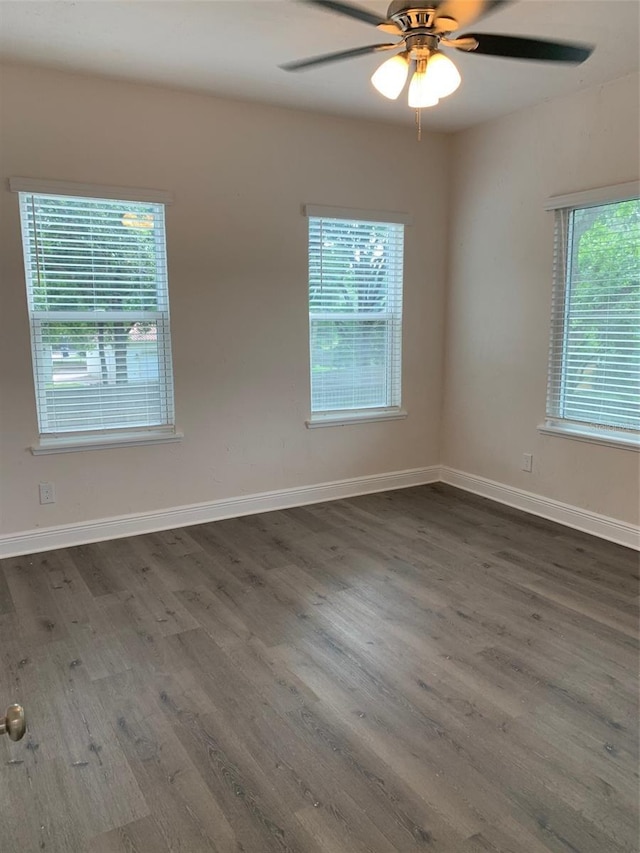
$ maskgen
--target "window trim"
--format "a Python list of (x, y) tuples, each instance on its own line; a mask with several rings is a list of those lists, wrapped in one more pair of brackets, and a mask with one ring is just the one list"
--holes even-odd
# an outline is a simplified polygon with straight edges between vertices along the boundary
[(370, 422), (379, 422), (393, 420), (404, 419), (408, 417), (408, 412), (400, 407), (390, 407), (388, 408), (378, 408), (325, 412), (312, 414), (305, 424), (308, 429), (321, 427), (340, 426)]
[[(640, 432), (606, 425), (599, 425), (555, 417), (548, 413), (549, 401), (551, 394), (551, 374), (556, 356), (552, 343), (549, 353), (547, 384), (547, 413), (544, 422), (538, 425), (537, 429), (540, 434), (565, 438), (627, 450), (640, 451)], [(590, 189), (574, 193), (549, 197), (545, 203), (545, 210), (557, 212), (565, 210), (569, 213), (579, 209), (623, 202), (640, 198), (640, 179), (615, 185)], [(562, 266), (563, 286), (566, 295), (567, 275), (567, 250), (565, 246), (554, 249), (562, 255)], [(554, 254), (554, 278), (552, 288), (552, 302), (557, 296), (558, 284), (557, 277), (559, 273), (556, 267), (557, 262)], [(553, 339), (555, 332), (553, 315), (550, 332)], [(566, 314), (562, 316), (565, 324)], [(564, 346), (560, 357), (563, 357)]]
[[(171, 400), (164, 403), (164, 409), (172, 415), (172, 423), (134, 428), (123, 426), (98, 430), (39, 433), (38, 441), (29, 448), (34, 456), (46, 454), (181, 441), (183, 434), (176, 427), (170, 320), (167, 292), (162, 294), (167, 310), (136, 312), (136, 320), (142, 312), (164, 329), (163, 339), (168, 342)], [(18, 195), (46, 195), (64, 198), (85, 198), (98, 201), (106, 200), (127, 201), (159, 205), (163, 207), (162, 254), (164, 258), (164, 279), (167, 283), (166, 262), (166, 240), (164, 208), (173, 202), (173, 196), (169, 191), (109, 186), (19, 177), (11, 177), (8, 181), (9, 190)], [(37, 381), (35, 370), (38, 330), (42, 323), (50, 320), (50, 312), (33, 310), (29, 301), (29, 321), (33, 368), (34, 392), (40, 430), (41, 389)], [(94, 322), (102, 317), (102, 312), (66, 312), (58, 312), (57, 317), (74, 321), (88, 320)], [(23, 248), (24, 270), (28, 294), (31, 275), (29, 259)], [(111, 320), (125, 319), (130, 312), (104, 312), (104, 318)], [(162, 358), (157, 366), (163, 377), (168, 366)], [(160, 395), (164, 396), (167, 390), (166, 378), (161, 382)], [(19, 213), (24, 246), (24, 228), (21, 203)], [(156, 233), (156, 242), (161, 236)]]
[(184, 435), (181, 431), (169, 428), (158, 428), (157, 430), (123, 431), (119, 433), (82, 435), (76, 434), (60, 434), (60, 437), (41, 437), (39, 441), (30, 448), (32, 455), (44, 455), (91, 450), (107, 449), (179, 442), (183, 439)]
[(312, 204), (304, 204), (302, 213), (307, 218), (314, 217), (318, 218), (349, 219), (372, 222), (399, 224), (410, 226), (414, 223), (411, 214), (395, 211), (381, 211)]
[[(323, 427), (339, 426), (402, 419), (408, 417), (408, 412), (402, 407), (403, 361), (401, 352), (400, 361), (400, 374), (399, 381), (400, 401), (397, 406), (371, 407), (339, 410), (311, 411), (304, 425), (309, 429)], [(302, 215), (308, 219), (313, 218), (375, 222), (403, 225), (405, 229), (413, 224), (413, 217), (407, 213), (396, 211), (384, 211), (313, 204), (304, 204), (301, 209)], [(347, 320), (372, 319), (372, 315), (361, 316), (354, 314), (341, 316), (331, 312), (325, 319), (343, 319)], [(404, 256), (403, 266), (400, 319), (401, 329), (403, 329), (404, 307)], [(312, 313), (308, 305), (308, 327), (310, 335), (312, 320), (323, 319), (322, 312), (315, 312), (316, 316), (312, 317)], [(383, 319), (394, 323), (395, 312), (391, 311)], [(306, 250), (309, 259), (309, 243)]]
[(167, 191), (154, 189), (110, 186), (43, 179), (36, 179), (21, 177), (9, 177), (9, 191), (16, 193), (20, 192), (49, 195), (74, 196), (96, 199), (124, 200), (128, 201), (154, 203), (169, 205), (174, 201), (173, 194)]
[(640, 451), (640, 436), (634, 435), (631, 431), (619, 430), (603, 426), (600, 430), (590, 430), (579, 423), (574, 424), (549, 418), (537, 426), (538, 432), (545, 435), (561, 437), (594, 444), (598, 444), (625, 450)]
[(544, 208), (547, 212), (566, 208), (577, 209), (632, 200), (640, 195), (640, 179), (629, 182), (610, 186), (595, 188), (569, 194), (554, 196), (547, 199)]

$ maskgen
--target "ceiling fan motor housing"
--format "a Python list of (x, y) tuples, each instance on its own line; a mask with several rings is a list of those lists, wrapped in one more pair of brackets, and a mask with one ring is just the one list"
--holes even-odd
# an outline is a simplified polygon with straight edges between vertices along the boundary
[(405, 43), (406, 49), (410, 54), (411, 58), (416, 59), (428, 59), (429, 55), (438, 49), (439, 39), (435, 35), (418, 31), (419, 32), (411, 32), (405, 36)]
[(415, 30), (421, 30), (428, 31), (432, 29), (437, 11), (437, 3), (430, 2), (429, 5), (419, 6), (406, 0), (393, 0), (388, 9), (387, 16), (391, 20), (405, 33)]

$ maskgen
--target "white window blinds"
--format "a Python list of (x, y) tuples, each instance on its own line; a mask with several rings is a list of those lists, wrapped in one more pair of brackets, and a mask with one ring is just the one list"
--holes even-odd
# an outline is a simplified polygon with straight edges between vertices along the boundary
[(76, 433), (171, 428), (174, 422), (168, 295), (163, 204), (19, 192), (39, 429), (42, 436)]
[(309, 296), (310, 318), (311, 394), (311, 413), (320, 413), (399, 408), (401, 394), (401, 356), (404, 225), (392, 222), (363, 221), (319, 216), (309, 216)]
[(637, 198), (612, 203), (556, 210), (554, 268), (554, 285), (547, 412), (548, 417), (569, 425), (584, 426), (594, 430), (640, 431), (640, 203)]

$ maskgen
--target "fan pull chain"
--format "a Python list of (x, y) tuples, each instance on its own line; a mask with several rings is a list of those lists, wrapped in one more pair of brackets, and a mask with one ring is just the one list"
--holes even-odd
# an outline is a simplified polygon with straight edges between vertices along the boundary
[(417, 133), (417, 137), (418, 141), (421, 141), (421, 110), (419, 107), (416, 111), (416, 119)]

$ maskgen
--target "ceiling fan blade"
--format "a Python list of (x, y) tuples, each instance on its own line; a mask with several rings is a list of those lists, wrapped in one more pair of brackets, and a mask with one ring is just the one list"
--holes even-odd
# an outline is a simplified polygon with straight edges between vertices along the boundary
[[(461, 29), (503, 6), (508, 4), (514, 0), (444, 0), (437, 8), (434, 24), (436, 32), (453, 32)], [(453, 26), (450, 19), (456, 21), (458, 26)]]
[(389, 23), (383, 18), (367, 10), (349, 3), (337, 2), (337, 0), (306, 0), (306, 2), (316, 5), (374, 26), (384, 25)]
[(478, 44), (472, 53), (518, 59), (572, 63), (578, 64), (585, 61), (593, 51), (593, 46), (573, 43), (559, 42), (502, 35), (488, 34), (465, 34), (464, 39), (475, 39)]
[(446, 47), (451, 47), (468, 52), (473, 51), (477, 48), (478, 44), (477, 40), (472, 37), (463, 36), (455, 39), (441, 38), (440, 40), (440, 44)]
[(396, 24), (392, 21), (386, 21), (377, 25), (377, 29), (389, 35), (397, 36), (401, 38), (404, 34), (401, 28)]
[(402, 47), (402, 42), (391, 44), (376, 44), (317, 56), (281, 64), (280, 68), (287, 71), (297, 71), (306, 70), (313, 67), (381, 51)]

